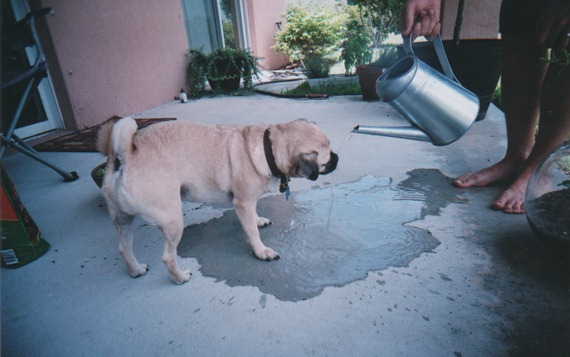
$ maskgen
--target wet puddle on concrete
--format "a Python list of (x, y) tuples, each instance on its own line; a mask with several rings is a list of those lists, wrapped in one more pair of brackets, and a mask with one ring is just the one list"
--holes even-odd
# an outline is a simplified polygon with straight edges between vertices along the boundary
[(241, 226), (233, 209), (225, 211), (222, 217), (186, 228), (177, 251), (181, 257), (192, 257), (198, 260), (202, 274), (232, 286), (256, 286), (264, 293), (274, 295), (277, 299), (287, 301), (299, 301), (317, 296), (328, 286), (343, 286), (351, 282), (366, 278), (368, 271), (378, 271), (393, 267), (405, 266), (425, 252), (429, 252), (439, 245), (439, 241), (426, 230), (406, 225), (429, 215), (437, 215), (447, 204), (465, 202), (458, 195), (460, 191), (452, 186), (449, 179), (437, 170), (418, 169), (409, 173), (409, 178), (392, 188), (391, 178), (366, 176), (355, 182), (322, 188), (296, 192), (286, 201), (284, 195), (276, 195), (261, 199), (258, 204), (258, 215), (271, 219), (273, 224), (260, 230), (262, 241), (280, 254), (281, 260), (269, 262), (260, 261), (251, 253)]

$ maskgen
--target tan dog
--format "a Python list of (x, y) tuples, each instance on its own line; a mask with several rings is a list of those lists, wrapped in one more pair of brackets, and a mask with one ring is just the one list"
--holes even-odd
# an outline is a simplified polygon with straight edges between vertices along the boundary
[(339, 157), (331, 151), (329, 141), (314, 123), (301, 119), (286, 124), (243, 126), (218, 126), (199, 124), (181, 120), (155, 124), (138, 131), (135, 120), (129, 117), (103, 127), (99, 133), (98, 150), (108, 156), (102, 190), (109, 212), (118, 232), (120, 240), (119, 249), (133, 278), (143, 275), (148, 271), (148, 266), (137, 261), (133, 251), (133, 219), (138, 216), (159, 227), (164, 236), (164, 248), (162, 258), (168, 269), (174, 282), (183, 283), (189, 280), (191, 274), (189, 270), (181, 270), (177, 264), (177, 248), (183, 232), (182, 200), (188, 200), (212, 204), (233, 204), (250, 246), (257, 258), (264, 260), (278, 259), (279, 255), (261, 242), (258, 228), (270, 224), (270, 220), (258, 216), (256, 209), (257, 200), (264, 193), (269, 191), (268, 185), (281, 179), (281, 192), (285, 190), (290, 177), (304, 177), (315, 181), (320, 174), (331, 173), (336, 167)]

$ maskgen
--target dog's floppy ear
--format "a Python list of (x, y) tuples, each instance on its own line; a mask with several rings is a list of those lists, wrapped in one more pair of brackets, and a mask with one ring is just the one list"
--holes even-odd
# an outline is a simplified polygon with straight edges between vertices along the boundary
[(319, 173), (319, 168), (317, 160), (317, 156), (315, 152), (310, 154), (301, 154), (298, 158), (294, 165), (294, 169), (296, 176), (301, 177), (307, 178), (314, 181), (318, 179)]

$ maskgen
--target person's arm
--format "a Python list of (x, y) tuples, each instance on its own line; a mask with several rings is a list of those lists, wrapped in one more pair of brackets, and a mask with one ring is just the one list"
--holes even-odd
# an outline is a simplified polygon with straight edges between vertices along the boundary
[(408, 0), (405, 4), (399, 26), (403, 36), (405, 37), (412, 33), (414, 38), (420, 36), (424, 36), (429, 39), (432, 39), (439, 33), (441, 25), (439, 21), (440, 9), (440, 0)]

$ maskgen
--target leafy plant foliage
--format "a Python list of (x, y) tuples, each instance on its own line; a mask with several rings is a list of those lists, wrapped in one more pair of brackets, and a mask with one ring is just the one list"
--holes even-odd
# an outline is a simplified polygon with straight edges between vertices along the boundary
[(331, 65), (337, 60), (332, 57), (342, 41), (346, 24), (347, 15), (339, 5), (329, 6), (311, 1), (302, 2), (292, 2), (288, 3), (285, 15), (286, 24), (283, 30), (277, 32), (275, 37), (276, 43), (274, 49), (285, 54), (292, 61), (302, 60), (307, 70), (307, 75), (311, 78), (327, 77)]
[(398, 31), (398, 23), (405, 0), (353, 0), (348, 2), (351, 5), (347, 7), (348, 19), (346, 29), (345, 38), (341, 46), (342, 48), (341, 58), (344, 62), (345, 70), (347, 74), (352, 72), (353, 68), (360, 64), (367, 64), (379, 59), (382, 60), (381, 56), (386, 55), (385, 51), (381, 50), (382, 42), (387, 38), (390, 33), (394, 33)]
[(251, 90), (253, 87), (253, 77), (258, 75), (258, 58), (253, 55), (249, 50), (241, 50), (230, 48), (222, 48), (206, 54), (200, 50), (190, 50), (189, 53), (190, 60), (186, 72), (186, 78), (190, 88), (189, 96), (193, 98), (200, 98), (204, 93), (207, 81), (209, 82), (213, 92), (217, 94), (223, 91), (222, 85), (223, 81), (233, 79), (243, 79), (243, 88)]

